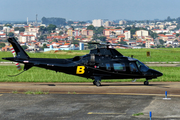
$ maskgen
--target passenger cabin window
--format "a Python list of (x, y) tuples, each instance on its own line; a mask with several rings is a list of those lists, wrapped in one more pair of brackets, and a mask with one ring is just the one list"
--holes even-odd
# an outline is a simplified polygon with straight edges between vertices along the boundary
[(111, 70), (111, 67), (109, 63), (106, 64), (106, 69), (109, 70)]
[(129, 63), (131, 73), (132, 72), (138, 72), (138, 70), (135, 64), (136, 63), (131, 62), (133, 63)]
[(126, 68), (124, 63), (114, 63), (113, 66), (115, 71), (126, 71)]

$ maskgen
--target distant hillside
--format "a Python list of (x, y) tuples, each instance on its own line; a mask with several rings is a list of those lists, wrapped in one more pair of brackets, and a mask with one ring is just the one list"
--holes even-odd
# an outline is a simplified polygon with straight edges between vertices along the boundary
[(53, 24), (58, 26), (61, 25), (65, 25), (66, 23), (66, 19), (62, 18), (53, 18), (55, 17), (49, 18), (43, 17), (42, 20), (42, 24), (47, 24), (45, 25)]

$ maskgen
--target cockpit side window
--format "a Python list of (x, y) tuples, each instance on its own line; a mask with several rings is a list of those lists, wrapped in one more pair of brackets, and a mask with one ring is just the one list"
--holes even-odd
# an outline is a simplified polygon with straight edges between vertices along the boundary
[(150, 69), (148, 67), (141, 62), (140, 61), (136, 61), (136, 63), (138, 67), (141, 72), (146, 72)]
[(138, 70), (134, 62), (130, 62), (132, 63), (129, 63), (131, 73), (132, 72), (138, 72)]
[(113, 66), (115, 71), (126, 71), (126, 68), (124, 63), (114, 63)]

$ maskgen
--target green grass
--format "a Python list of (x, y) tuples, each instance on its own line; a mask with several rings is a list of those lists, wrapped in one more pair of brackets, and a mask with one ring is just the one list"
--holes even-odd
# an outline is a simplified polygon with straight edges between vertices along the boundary
[[(54, 71), (44, 69), (35, 67), (33, 67), (27, 71), (15, 77), (10, 77), (7, 75), (13, 75), (19, 73), (19, 72), (16, 67), (17, 66), (0, 66), (0, 82), (92, 82), (92, 80), (76, 76), (63, 73), (57, 73)], [(167, 81), (174, 82), (179, 81), (180, 76), (179, 71), (180, 73), (180, 67), (149, 67), (151, 68), (159, 71), (163, 73), (164, 75), (155, 79), (151, 80), (155, 82), (162, 81)], [(114, 80), (102, 80), (102, 82), (128, 82), (133, 81), (130, 79), (118, 79)], [(145, 81), (145, 79), (138, 79), (137, 82), (141, 82)]]
[[(125, 56), (129, 56), (134, 55), (134, 58), (138, 59), (143, 62), (180, 62), (180, 48), (171, 48), (153, 49), (147, 49), (143, 48), (145, 49), (116, 49)], [(28, 53), (29, 56), (33, 58), (71, 58), (75, 56), (81, 56), (89, 53), (89, 50), (85, 50), (81, 51), (77, 50), (73, 50), (71, 51), (60, 51), (55, 53), (55, 51), (51, 51), (44, 53)], [(0, 58), (7, 57), (12, 57), (12, 56), (11, 52), (0, 52)], [(150, 51), (151, 55), (151, 57), (147, 57), (146, 54), (147, 51)], [(0, 62), (5, 60), (0, 59)]]
[[(123, 49), (118, 49), (118, 51), (122, 53), (125, 56), (129, 56), (134, 55), (134, 59), (135, 58), (143, 62), (175, 62), (173, 61), (178, 62), (180, 62), (180, 48), (166, 48), (162, 49), (127, 49), (121, 50)], [(151, 55), (151, 57), (147, 57), (146, 54), (147, 51), (150, 51)]]
[[(0, 82), (92, 82), (92, 80), (71, 75), (69, 75), (62, 73), (57, 73), (53, 71), (40, 68), (33, 67), (27, 71), (18, 76), (14, 77), (10, 77), (7, 75), (12, 75), (20, 73), (17, 70), (16, 66), (15, 65), (13, 66), (0, 66)], [(166, 48), (162, 49), (157, 49), (159, 50), (153, 49), (117, 49), (125, 56), (129, 56), (134, 55), (134, 58), (136, 58), (143, 62), (153, 62), (180, 62), (180, 48)], [(56, 52), (52, 51), (44, 53), (28, 53), (29, 56), (33, 58), (71, 58), (78, 55), (79, 56), (84, 55), (89, 53), (89, 50), (85, 50), (81, 51), (62, 51)], [(158, 81), (179, 81), (180, 76), (179, 71), (180, 73), (180, 67), (151, 67), (149, 68), (155, 69), (165, 74), (161, 77), (156, 78), (158, 79), (156, 79), (151, 80), (155, 82)], [(12, 56), (11, 52), (0, 52), (0, 58), (7, 57), (12, 57)], [(130, 81), (132, 80), (120, 79), (118, 80), (102, 80), (105, 82), (118, 82), (123, 81), (121, 82)], [(151, 52), (151, 57), (147, 58), (146, 54), (147, 50)], [(143, 81), (146, 79), (140, 79), (136, 81)], [(0, 59), (0, 61), (6, 61), (1, 59)]]
[(45, 94), (49, 94), (49, 92), (44, 92), (39, 90), (35, 91), (29, 91), (31, 90), (27, 91), (26, 90), (25, 94), (31, 94), (38, 95)]
[(14, 94), (18, 94), (18, 92), (19, 91), (15, 90), (11, 92)]
[(133, 116), (137, 116), (144, 115), (144, 113), (138, 113), (136, 114), (131, 115)]

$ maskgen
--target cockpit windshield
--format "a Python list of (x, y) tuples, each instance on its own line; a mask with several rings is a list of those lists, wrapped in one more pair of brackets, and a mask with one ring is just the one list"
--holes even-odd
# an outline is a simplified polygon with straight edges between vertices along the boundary
[(146, 65), (139, 61), (136, 61), (136, 63), (138, 67), (141, 72), (147, 72), (149, 69)]

